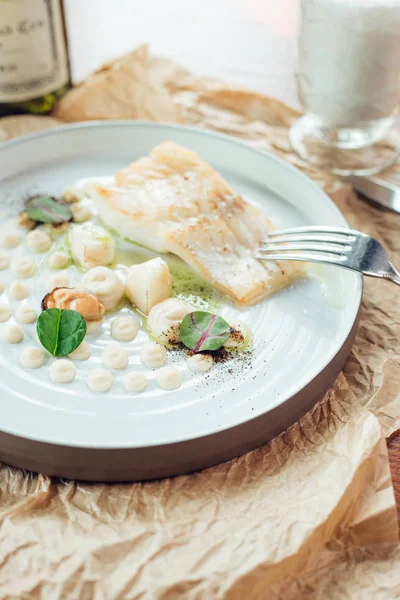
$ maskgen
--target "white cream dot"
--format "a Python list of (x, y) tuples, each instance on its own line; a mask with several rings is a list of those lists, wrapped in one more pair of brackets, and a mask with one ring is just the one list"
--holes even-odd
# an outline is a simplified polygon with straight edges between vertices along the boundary
[(5, 252), (0, 250), (0, 270), (4, 270), (8, 268), (10, 263), (10, 259), (9, 255)]
[(98, 392), (103, 393), (109, 391), (112, 385), (113, 381), (113, 375), (108, 370), (101, 368), (97, 368), (90, 372), (87, 378), (87, 384), (90, 389), (94, 392)]
[(70, 358), (75, 360), (79, 360), (83, 361), (88, 359), (91, 355), (91, 348), (89, 344), (85, 341), (82, 341), (80, 345), (71, 353), (67, 356)]
[(11, 263), (11, 267), (17, 277), (24, 279), (31, 278), (35, 274), (38, 267), (34, 260), (27, 256), (21, 256), (13, 259)]
[(71, 382), (75, 378), (76, 372), (76, 368), (73, 362), (67, 359), (59, 359), (52, 363), (49, 369), (50, 375), (51, 380), (56, 383), (67, 383)]
[(0, 322), (4, 322), (8, 320), (11, 316), (12, 314), (11, 308), (8, 304), (2, 303), (0, 303)]
[(186, 315), (194, 310), (191, 306), (175, 298), (169, 298), (152, 307), (148, 315), (147, 326), (151, 332), (152, 336), (164, 342), (174, 344), (181, 341), (180, 334), (180, 326), (183, 319)]
[(37, 318), (37, 313), (35, 309), (31, 305), (27, 303), (22, 303), (17, 309), (15, 313), (15, 319), (19, 322), (25, 324), (29, 324), (35, 322)]
[(5, 326), (1, 333), (1, 336), (4, 341), (10, 344), (17, 344), (21, 342), (24, 337), (24, 332), (20, 326), (12, 324), (10, 324)]
[(69, 256), (66, 252), (60, 251), (54, 251), (56, 252), (52, 253), (48, 259), (48, 266), (51, 268), (64, 268), (68, 265), (70, 261), (70, 257)]
[(209, 354), (205, 354), (197, 353), (187, 358), (187, 365), (189, 369), (193, 372), (206, 372), (210, 370), (213, 364), (213, 357)]
[(103, 364), (107, 367), (113, 369), (121, 369), (125, 368), (128, 364), (129, 360), (129, 354), (127, 349), (123, 347), (116, 343), (111, 343), (104, 349), (103, 356)]
[(112, 270), (104, 266), (98, 266), (90, 269), (83, 277), (80, 286), (96, 295), (98, 299), (104, 306), (107, 311), (115, 307), (120, 303), (124, 293), (124, 284), (118, 275)]
[(139, 330), (139, 322), (135, 319), (126, 316), (122, 316), (116, 318), (112, 321), (110, 330), (111, 332), (111, 336), (116, 340), (120, 342), (126, 342), (131, 341), (136, 338), (137, 334)]
[(159, 344), (150, 341), (146, 343), (141, 347), (140, 354), (140, 359), (142, 363), (146, 366), (150, 368), (158, 368), (162, 367), (165, 363), (167, 359), (167, 354), (165, 348)]
[(16, 248), (19, 244), (21, 241), (21, 237), (18, 233), (12, 232), (6, 232), (2, 237), (1, 241), (1, 245), (5, 248), (10, 248), (8, 249)]
[(27, 298), (30, 292), (30, 288), (26, 283), (17, 280), (12, 282), (9, 287), (8, 292), (10, 299), (15, 300), (21, 300)]
[(59, 287), (69, 287), (69, 277), (67, 273), (60, 272), (62, 273), (57, 273), (49, 277), (47, 283), (47, 289), (51, 291)]
[(124, 386), (126, 391), (138, 393), (142, 391), (147, 388), (148, 384), (148, 380), (146, 376), (142, 373), (134, 372), (132, 371), (125, 374), (123, 380)]
[(36, 347), (35, 345), (31, 347), (27, 347), (22, 350), (20, 357), (20, 361), (23, 367), (30, 369), (34, 369), (38, 368), (43, 365), (45, 358), (45, 354), (42, 348)]
[(49, 235), (45, 232), (39, 229), (35, 229), (26, 235), (26, 241), (27, 245), (33, 252), (37, 253), (41, 253), (46, 251), (51, 247), (52, 241)]
[(157, 383), (159, 387), (165, 390), (170, 391), (177, 389), (181, 386), (182, 382), (182, 376), (179, 370), (174, 367), (163, 367), (156, 372), (155, 378)]

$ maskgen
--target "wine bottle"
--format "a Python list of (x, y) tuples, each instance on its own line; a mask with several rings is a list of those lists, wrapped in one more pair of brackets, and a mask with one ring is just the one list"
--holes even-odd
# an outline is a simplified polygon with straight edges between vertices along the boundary
[(48, 114), (59, 99), (70, 87), (71, 83), (63, 0), (0, 0), (0, 116), (21, 113)]

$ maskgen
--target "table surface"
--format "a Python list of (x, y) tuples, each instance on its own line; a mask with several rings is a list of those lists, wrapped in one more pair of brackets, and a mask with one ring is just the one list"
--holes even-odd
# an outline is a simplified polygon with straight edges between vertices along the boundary
[[(292, 105), (298, 105), (293, 74), (295, 65), (297, 0), (201, 0), (149, 0), (145, 3), (138, 0), (97, 0), (93, 3), (80, 0), (64, 0), (69, 37), (73, 77), (74, 81), (80, 80), (103, 62), (142, 44), (149, 44), (152, 50), (175, 60), (196, 73), (212, 76), (277, 97)], [(400, 431), (388, 440), (389, 456), (398, 510), (400, 516)]]

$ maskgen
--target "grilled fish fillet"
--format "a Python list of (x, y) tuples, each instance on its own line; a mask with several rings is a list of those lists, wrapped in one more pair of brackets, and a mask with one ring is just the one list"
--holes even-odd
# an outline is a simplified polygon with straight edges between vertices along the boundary
[(123, 236), (158, 252), (172, 252), (180, 257), (209, 282), (241, 304), (250, 305), (286, 286), (303, 271), (299, 263), (263, 261), (262, 263), (253, 258), (254, 251), (273, 226), (267, 217), (259, 210), (238, 196), (222, 177), (194, 153), (172, 142), (165, 142), (153, 149), (149, 156), (140, 159), (118, 173), (112, 185), (93, 185), (91, 196), (101, 218)]

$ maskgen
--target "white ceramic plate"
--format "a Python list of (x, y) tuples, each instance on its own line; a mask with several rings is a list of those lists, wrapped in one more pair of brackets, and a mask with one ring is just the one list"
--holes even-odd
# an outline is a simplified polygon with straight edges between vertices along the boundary
[[(249, 324), (254, 336), (251, 358), (216, 366), (207, 374), (189, 374), (180, 355), (170, 357), (168, 362), (183, 370), (184, 384), (178, 391), (170, 392), (161, 391), (152, 380), (147, 390), (139, 395), (127, 395), (122, 385), (122, 373), (116, 372), (112, 391), (101, 395), (90, 392), (85, 381), (89, 369), (100, 365), (102, 348), (109, 340), (109, 317), (100, 334), (90, 337), (94, 350), (90, 363), (77, 363), (78, 375), (73, 383), (61, 386), (50, 382), (48, 370), (50, 359), (42, 369), (26, 371), (18, 363), (21, 349), (35, 340), (35, 325), (26, 325), (24, 343), (13, 346), (0, 342), (0, 458), (16, 465), (56, 475), (97, 480), (125, 480), (172, 475), (211, 465), (256, 447), (281, 431), (301, 416), (323, 395), (341, 369), (353, 342), (362, 292), (362, 278), (355, 274), (327, 266), (257, 306), (241, 311), (240, 318)], [(82, 177), (111, 175), (161, 142), (172, 140), (194, 150), (218, 171), (248, 200), (261, 208), (278, 227), (311, 224), (346, 226), (345, 220), (333, 203), (310, 179), (274, 156), (256, 150), (229, 137), (176, 126), (128, 122), (107, 122), (67, 126), (11, 141), (0, 146), (0, 209), (3, 214), (17, 212), (23, 198), (37, 192), (60, 194), (63, 189)], [(37, 306), (46, 291), (45, 274), (41, 271), (32, 282), (33, 300)], [(138, 354), (140, 344), (148, 338), (143, 331), (129, 346), (131, 368), (140, 370)], [(221, 312), (228, 318), (240, 312), (223, 302)], [(13, 278), (8, 270), (0, 273), (0, 278), (7, 284)], [(7, 290), (1, 300), (7, 301)]]

